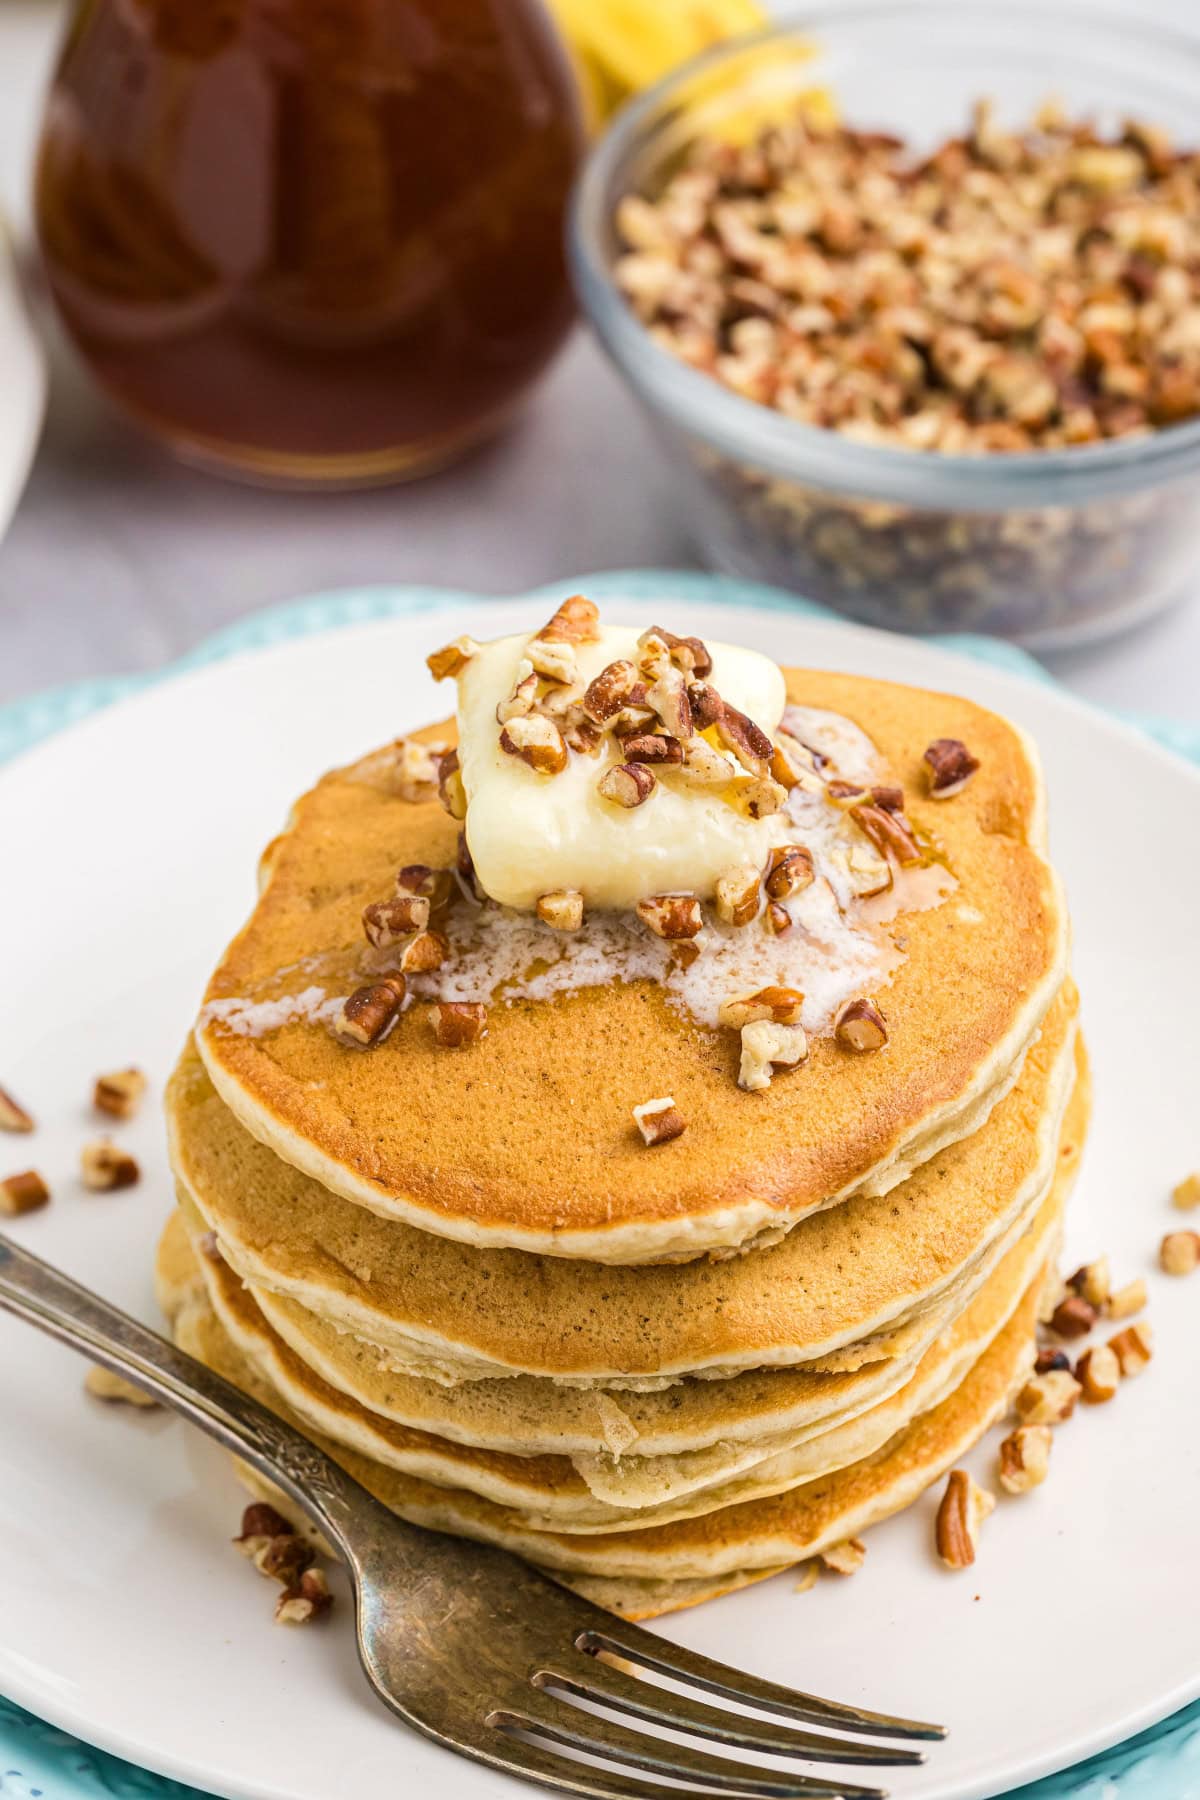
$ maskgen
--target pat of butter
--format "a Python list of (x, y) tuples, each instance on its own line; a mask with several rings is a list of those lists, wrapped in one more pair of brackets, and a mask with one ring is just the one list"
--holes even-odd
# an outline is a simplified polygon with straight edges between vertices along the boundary
[[(482, 890), (499, 903), (528, 911), (544, 893), (562, 889), (579, 891), (591, 907), (629, 908), (651, 894), (680, 891), (711, 898), (717, 878), (734, 865), (765, 863), (770, 848), (788, 835), (783, 815), (760, 820), (745, 818), (718, 793), (665, 774), (645, 804), (628, 810), (600, 797), (596, 781), (614, 757), (607, 742), (594, 757), (573, 753), (559, 775), (545, 776), (500, 749), (496, 708), (511, 692), (529, 637), (520, 634), (483, 645), (458, 676), (459, 761), (468, 804), (465, 834)], [(773, 736), (782, 716), (786, 696), (782, 673), (768, 658), (744, 648), (708, 643), (714, 667), (709, 680), (722, 697)], [(634, 658), (639, 631), (633, 628), (604, 627), (600, 641), (578, 647), (578, 665), (585, 684), (616, 658)]]

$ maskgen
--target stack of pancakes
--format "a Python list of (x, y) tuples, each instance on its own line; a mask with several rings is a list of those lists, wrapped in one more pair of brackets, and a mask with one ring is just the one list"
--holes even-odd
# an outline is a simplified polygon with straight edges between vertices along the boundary
[[(323, 779), (264, 857), (259, 905), (213, 977), (202, 1018), (171, 1082), (168, 1109), (179, 1204), (159, 1249), (160, 1292), (180, 1342), (303, 1428), (405, 1519), (509, 1547), (627, 1617), (647, 1617), (744, 1584), (814, 1555), (911, 1502), (997, 1419), (1031, 1364), (1038, 1311), (1087, 1124), (1087, 1092), (1061, 890), (1044, 854), (1044, 802), (1036, 759), (1015, 727), (963, 700), (856, 678), (790, 671), (790, 699), (853, 719), (870, 737), (912, 820), (952, 879), (936, 905), (897, 890), (877, 916), (899, 956), (880, 998), (889, 1020), (886, 1051), (861, 1057), (818, 1035), (806, 1064), (755, 1094), (737, 1088), (737, 1035), (703, 1030), (653, 983), (629, 981), (491, 1003), (487, 1037), (465, 1051), (440, 1048), (416, 1004), (375, 1049), (349, 1048), (324, 1023), (331, 1001), (361, 979), (361, 913), (405, 863), (453, 866), (456, 828), (435, 803), (409, 804), (373, 777), (377, 757)], [(981, 768), (953, 800), (933, 802), (921, 773), (921, 751), (935, 737), (966, 741)], [(632, 1127), (631, 1108), (667, 1093), (688, 1122), (682, 1138), (648, 1149)]]

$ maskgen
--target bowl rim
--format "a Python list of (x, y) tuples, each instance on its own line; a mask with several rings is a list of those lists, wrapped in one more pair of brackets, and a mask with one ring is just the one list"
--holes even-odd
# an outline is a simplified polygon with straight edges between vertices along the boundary
[[(1200, 468), (1200, 417), (1139, 436), (1047, 450), (977, 454), (947, 453), (861, 443), (831, 428), (808, 425), (735, 393), (654, 341), (614, 282), (604, 240), (612, 218), (605, 197), (632, 144), (680, 88), (761, 45), (872, 22), (941, 16), (984, 29), (1023, 17), (1042, 25), (1087, 25), (1080, 58), (1104, 46), (1126, 49), (1135, 57), (1168, 52), (1176, 68), (1190, 69), (1200, 110), (1200, 37), (1173, 27), (1059, 0), (1007, 0), (998, 20), (993, 0), (827, 0), (790, 10), (762, 29), (728, 38), (690, 58), (623, 106), (590, 150), (573, 186), (567, 218), (567, 255), (580, 307), (607, 354), (651, 410), (728, 455), (804, 485), (911, 504), (987, 511), (1059, 505), (1150, 488)], [(1030, 40), (1030, 59), (1036, 57), (1036, 32)]]

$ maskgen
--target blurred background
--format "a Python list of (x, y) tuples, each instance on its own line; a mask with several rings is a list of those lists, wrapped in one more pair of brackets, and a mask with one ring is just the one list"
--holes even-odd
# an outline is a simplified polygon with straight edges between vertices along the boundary
[[(729, 403), (711, 379), (665, 367), (611, 280), (618, 199), (678, 156), (677, 113), (711, 106), (714, 76), (631, 124), (619, 108), (687, 57), (766, 18), (751, 0), (493, 0), (33, 0), (0, 0), (0, 197), (25, 298), (0, 288), (0, 521), (12, 514), (0, 546), (0, 701), (94, 673), (155, 667), (250, 610), (321, 589), (412, 581), (502, 594), (602, 567), (715, 566), (772, 579), (886, 623), (881, 601), (846, 602), (845, 560), (881, 543), (978, 529), (1004, 592), (971, 598), (956, 577), (933, 623), (1023, 636), (1083, 695), (1105, 703), (1196, 717), (1200, 638), (1200, 496), (1195, 421), (1105, 447), (1084, 493), (1075, 461), (1024, 477), (994, 454), (943, 489), (936, 456), (890, 452), (837, 477), (836, 530), (811, 429), (789, 447), (776, 414)], [(960, 30), (954, 10), (881, 0), (877, 9), (825, 4), (784, 77), (786, 94), (858, 125), (908, 129), (948, 106), (937, 131), (963, 130), (971, 102), (994, 91), (1030, 107), (1048, 92), (1159, 122), (1200, 144), (1200, 18), (1193, 0), (1124, 0), (1125, 31), (1154, 41), (1126, 59), (1105, 21), (1122, 5), (1055, 4), (1045, 22), (996, 0)], [(1023, 613), (1028, 543), (1075, 532), (1105, 576), (1061, 617), (1062, 566)], [(576, 275), (592, 326), (580, 322), (561, 248), (568, 193), (592, 149), (577, 228)], [(787, 536), (746, 525), (749, 487), (786, 506)], [(795, 553), (794, 517), (818, 504), (826, 561)], [(721, 132), (735, 142), (745, 108), (739, 91), (720, 101)], [(1123, 608), (1137, 629), (1111, 638), (1106, 626)]]

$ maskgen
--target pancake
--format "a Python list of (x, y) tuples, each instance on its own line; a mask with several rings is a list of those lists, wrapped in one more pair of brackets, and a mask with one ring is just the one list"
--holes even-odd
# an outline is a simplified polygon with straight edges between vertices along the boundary
[[(977, 1131), (1012, 1081), (1064, 976), (1068, 936), (1060, 886), (1042, 853), (1043, 803), (1040, 772), (1026, 739), (1009, 724), (965, 700), (860, 678), (794, 670), (787, 677), (792, 701), (854, 719), (876, 745), (883, 766), (904, 788), (908, 814), (958, 885), (940, 905), (901, 913), (881, 928), (903, 954), (881, 993), (890, 1025), (885, 1053), (855, 1058), (818, 1035), (806, 1066), (757, 1094), (736, 1087), (737, 1036), (702, 1029), (654, 983), (613, 981), (543, 1001), (521, 998), (491, 1006), (488, 1036), (465, 1053), (440, 1050), (416, 1005), (369, 1054), (345, 1047), (313, 1015), (362, 980), (361, 908), (390, 891), (397, 866), (407, 862), (452, 865), (456, 828), (435, 803), (409, 805), (390, 794), (371, 760), (328, 775), (297, 804), (289, 827), (266, 856), (260, 902), (212, 978), (196, 1039), (214, 1085), (240, 1122), (282, 1159), (364, 1210), (469, 1245), (614, 1264), (650, 1263), (758, 1243), (857, 1193), (883, 1194), (946, 1145)], [(961, 737), (982, 763), (953, 801), (930, 802), (921, 773), (921, 751), (935, 737)], [(685, 1138), (648, 1155), (629, 1120), (634, 1104), (669, 1093), (689, 1124)], [(296, 991), (307, 992), (306, 1017), (295, 1016)]]
[[(657, 1498), (668, 1498), (796, 1447), (858, 1417), (905, 1386), (924, 1354), (967, 1304), (1002, 1255), (1011, 1263), (1014, 1244), (1027, 1256), (1051, 1215), (1060, 1214), (1078, 1168), (1088, 1109), (1088, 1078), (1083, 1062), (1063, 1126), (1052, 1193), (1029, 1228), (1024, 1218), (1011, 1228), (969, 1283), (957, 1284), (953, 1300), (926, 1314), (920, 1339), (907, 1354), (846, 1374), (750, 1370), (726, 1381), (685, 1384), (665, 1393), (643, 1396), (576, 1390), (532, 1377), (464, 1384), (455, 1389), (382, 1371), (369, 1347), (330, 1326), (296, 1303), (253, 1285), (247, 1291), (277, 1336), (326, 1384), (386, 1420), (459, 1443), (521, 1455), (568, 1455), (596, 1498), (623, 1504), (636, 1474)], [(201, 1240), (205, 1222), (184, 1196), (163, 1242), (162, 1257), (171, 1257), (187, 1216), (193, 1243)]]
[(719, 1577), (675, 1581), (575, 1576), (558, 1576), (559, 1582), (604, 1609), (631, 1622), (648, 1621), (716, 1599), (786, 1572), (788, 1564), (776, 1568), (731, 1572)]
[(177, 1209), (170, 1216), (159, 1237), (154, 1264), (155, 1295), (160, 1309), (167, 1318), (173, 1320), (189, 1302), (204, 1298), (206, 1291), (200, 1255), (196, 1248), (194, 1234), (187, 1229), (181, 1212)]
[(971, 1303), (926, 1353), (910, 1380), (888, 1399), (850, 1419), (796, 1441), (780, 1440), (761, 1448), (716, 1446), (693, 1457), (614, 1458), (601, 1465), (602, 1487), (595, 1478), (596, 1459), (503, 1456), (454, 1443), (385, 1420), (325, 1383), (273, 1332), (251, 1296), (221, 1257), (199, 1257), (213, 1311), (234, 1344), (303, 1426), (388, 1467), (440, 1485), (460, 1486), (518, 1511), (531, 1529), (595, 1532), (660, 1524), (785, 1490), (873, 1454), (916, 1416), (947, 1397), (1002, 1328), (1048, 1256), (1060, 1222), (1066, 1183), (1060, 1183), (1031, 1229), (1018, 1240)]
[[(553, 1572), (627, 1582), (738, 1582), (754, 1571), (770, 1572), (805, 1559), (905, 1507), (960, 1458), (1002, 1412), (1031, 1365), (1042, 1276), (1036, 1278), (1012, 1316), (954, 1390), (870, 1457), (803, 1486), (666, 1525), (587, 1536), (531, 1531), (512, 1510), (465, 1491), (443, 1488), (390, 1469), (317, 1436), (316, 1441), (384, 1503), (411, 1522), (502, 1546)], [(287, 1418), (288, 1410), (235, 1347), (206, 1303), (192, 1300), (174, 1320), (176, 1342)], [(244, 1469), (251, 1489), (277, 1497), (270, 1483)], [(276, 1501), (289, 1516), (297, 1510), (289, 1503)]]
[(764, 1431), (813, 1429), (833, 1417), (844, 1417), (888, 1395), (901, 1385), (951, 1316), (950, 1306), (932, 1309), (899, 1352), (850, 1370), (744, 1371), (723, 1381), (706, 1382), (692, 1404), (678, 1404), (686, 1398), (680, 1383), (647, 1395), (594, 1387), (581, 1389), (529, 1375), (447, 1385), (395, 1373), (379, 1365), (380, 1350), (334, 1327), (288, 1298), (251, 1284), (250, 1291), (274, 1330), (318, 1373), (372, 1410), (442, 1435), (526, 1454), (550, 1450), (568, 1454), (625, 1453), (634, 1445), (640, 1455), (663, 1456), (700, 1449), (706, 1441), (757, 1442)]
[[(859, 1198), (806, 1219), (776, 1245), (745, 1257), (664, 1267), (603, 1267), (509, 1251), (479, 1250), (409, 1228), (340, 1200), (256, 1143), (223, 1106), (191, 1051), (185, 1051), (167, 1094), (172, 1163), (181, 1186), (219, 1237), (224, 1253), (247, 1282), (289, 1299), (338, 1329), (382, 1348), (406, 1373), (452, 1383), (522, 1373), (609, 1387), (643, 1380), (660, 1387), (687, 1374), (804, 1366), (810, 1374), (833, 1358), (843, 1370), (911, 1351), (921, 1342), (920, 1317), (971, 1280), (971, 1271), (1048, 1192), (1072, 1073), (1077, 995), (1069, 982), (1054, 1002), (1017, 1084), (978, 1134), (945, 1150), (885, 1197)], [(649, 1392), (628, 1403), (636, 1430), (669, 1428), (695, 1444), (721, 1415), (700, 1384), (691, 1382), (654, 1406)], [(760, 1405), (776, 1412), (780, 1396), (767, 1385)]]
[[(333, 1327), (308, 1309), (268, 1289), (247, 1282), (247, 1290), (279, 1338), (330, 1385), (384, 1418), (455, 1441), (520, 1455), (553, 1454), (592, 1456), (605, 1453), (668, 1456), (700, 1450), (710, 1442), (755, 1447), (764, 1439), (787, 1433), (794, 1439), (851, 1416), (896, 1391), (909, 1378), (924, 1352), (955, 1315), (950, 1303), (930, 1311), (908, 1335), (902, 1353), (847, 1371), (745, 1371), (727, 1380), (674, 1386), (647, 1394), (568, 1386), (529, 1375), (448, 1385), (394, 1372), (379, 1363), (383, 1352)], [(181, 1190), (177, 1220), (181, 1236), (185, 1217), (194, 1242), (204, 1230), (203, 1218)]]

